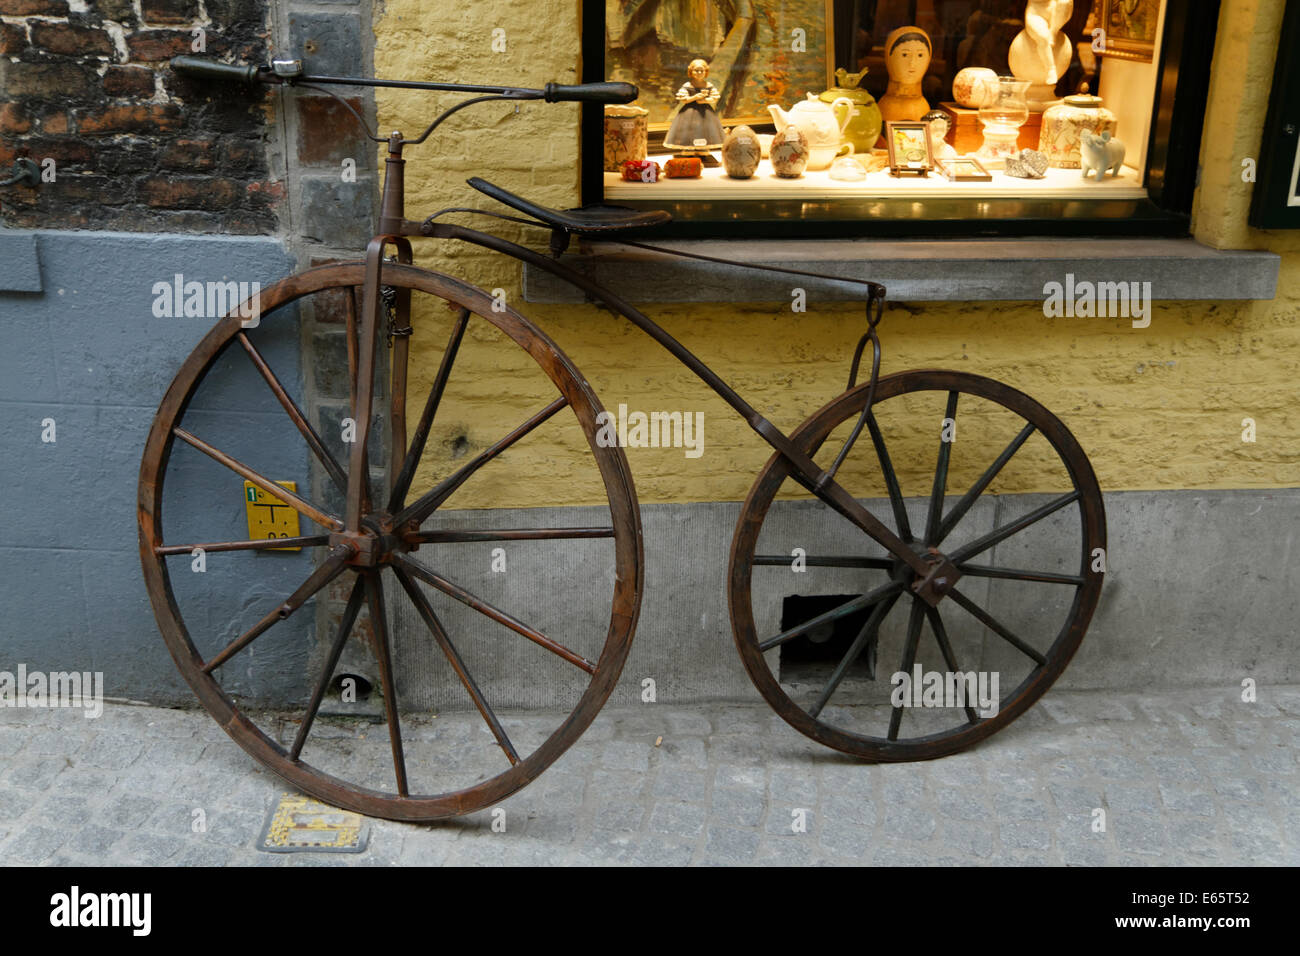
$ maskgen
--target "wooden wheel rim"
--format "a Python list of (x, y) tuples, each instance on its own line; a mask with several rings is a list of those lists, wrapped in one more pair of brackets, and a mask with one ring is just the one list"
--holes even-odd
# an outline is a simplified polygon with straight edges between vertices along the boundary
[[(980, 376), (948, 370), (911, 370), (882, 377), (877, 384), (875, 403), (917, 391), (955, 391), (980, 397), (1004, 407), (1037, 427), (1058, 455), (1080, 495), (1082, 585), (1078, 587), (1065, 622), (1047, 653), (1048, 664), (1034, 669), (1006, 698), (995, 716), (961, 728), (896, 742), (843, 730), (812, 717), (786, 694), (767, 664), (756, 633), (751, 593), (753, 560), (761, 528), (777, 491), (791, 473), (788, 463), (778, 452), (768, 460), (742, 506), (730, 554), (729, 599), (735, 644), (749, 676), (768, 704), (797, 731), (835, 750), (883, 762), (927, 759), (949, 755), (988, 737), (1016, 719), (1044, 693), (1065, 669), (1085, 634), (1100, 593), (1103, 574), (1088, 571), (1093, 548), (1106, 548), (1104, 508), (1097, 480), (1087, 456), (1064, 424), (1042, 405), (1011, 386)], [(790, 436), (794, 444), (811, 457), (840, 423), (861, 413), (866, 401), (866, 382), (837, 397), (802, 423)]]
[[(155, 551), (161, 542), (163, 484), (173, 439), (172, 428), (183, 418), (187, 405), (208, 370), (241, 329), (241, 316), (233, 312), (218, 322), (186, 359), (168, 390), (153, 421), (142, 460), (138, 493), (139, 541), (144, 578), (159, 628), (175, 663), (205, 709), (242, 748), (269, 769), (307, 793), (338, 807), (396, 820), (427, 821), (469, 813), (499, 801), (535, 779), (582, 735), (614, 688), (627, 657), (639, 612), (643, 578), (642, 532), (631, 474), (622, 448), (597, 445), (595, 417), (602, 409), (590, 386), (553, 341), (517, 311), (494, 304), (488, 293), (450, 277), (409, 266), (385, 263), (383, 284), (409, 288), (462, 305), (497, 328), (531, 356), (564, 396), (580, 422), (600, 472), (609, 505), (615, 541), (615, 576), (609, 628), (593, 675), (575, 708), (538, 748), (505, 771), (481, 783), (444, 794), (407, 796), (361, 787), (288, 757), (288, 752), (246, 717), (211, 675), (202, 671), (203, 661), (190, 638), (171, 587), (164, 557)], [(364, 284), (364, 264), (344, 263), (309, 270), (282, 280), (261, 292), (262, 320), (297, 298), (334, 288), (349, 289)]]

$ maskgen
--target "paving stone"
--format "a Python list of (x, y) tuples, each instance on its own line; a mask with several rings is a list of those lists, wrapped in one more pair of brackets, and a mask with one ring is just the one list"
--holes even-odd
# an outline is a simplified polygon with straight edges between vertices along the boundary
[(1170, 810), (1190, 813), (1205, 816), (1213, 816), (1215, 812), (1215, 800), (1210, 794), (1198, 789), (1194, 789), (1181, 785), (1172, 785), (1161, 783), (1159, 789), (1163, 805)]
[(1157, 813), (1161, 806), (1159, 793), (1154, 787), (1142, 785), (1128, 785), (1110, 784), (1105, 789), (1105, 805), (1113, 811), (1128, 813)]
[(652, 788), (653, 797), (666, 800), (675, 800), (694, 803), (704, 803), (708, 801), (709, 779), (704, 771), (696, 772), (664, 769), (658, 774)]
[(639, 830), (646, 816), (646, 809), (637, 803), (603, 805), (597, 808), (592, 819), (592, 826), (598, 830), (618, 831), (631, 833)]
[(703, 807), (684, 803), (659, 801), (655, 803), (651, 813), (648, 828), (651, 832), (691, 837), (698, 836), (703, 830), (709, 812)]
[(605, 743), (601, 751), (600, 762), (603, 767), (611, 770), (648, 771), (650, 759), (650, 748), (643, 744), (624, 740), (612, 740)]
[(725, 764), (718, 767), (715, 773), (714, 782), (715, 788), (730, 788), (758, 790), (763, 790), (766, 786), (766, 770), (759, 768), (730, 766)]
[(718, 865), (740, 865), (750, 863), (756, 858), (760, 843), (760, 835), (756, 831), (739, 829), (731, 827), (709, 825), (705, 847), (705, 855), (708, 863)]
[(50, 859), (63, 845), (71, 834), (66, 831), (42, 826), (36, 826), (17, 832), (6, 844), (0, 844), (0, 858), (9, 863), (38, 864)]
[(1045, 824), (1030, 822), (1006, 822), (999, 827), (999, 834), (1003, 845), (1008, 848), (1047, 851), (1052, 845), (1052, 832)]
[(767, 800), (762, 790), (749, 790), (714, 788), (711, 797), (710, 819), (722, 824), (737, 827), (757, 827), (761, 825), (767, 808)]

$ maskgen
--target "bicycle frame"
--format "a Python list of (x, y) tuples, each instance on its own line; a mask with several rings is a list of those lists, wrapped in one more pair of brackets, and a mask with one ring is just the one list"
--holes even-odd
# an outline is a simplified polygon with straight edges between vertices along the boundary
[[(732, 407), (763, 440), (791, 463), (795, 479), (917, 573), (913, 591), (933, 606), (937, 605), (962, 575), (947, 557), (919, 555), (865, 508), (817, 464), (701, 360), (652, 319), (619, 296), (554, 258), (494, 235), (458, 225), (405, 219), (403, 138), (396, 132), (389, 139), (378, 232), (369, 242), (366, 251), (361, 327), (359, 331), (357, 405), (353, 412), (357, 431), (349, 462), (349, 492), (346, 504), (345, 527), (338, 543), (358, 544), (362, 537), (360, 521), (365, 509), (366, 448), (372, 410), (375, 359), (381, 323), (380, 300), (385, 250), (393, 245), (399, 263), (411, 263), (412, 253), (409, 237), (457, 240), (483, 247), (549, 271), (628, 320), (666, 349)], [(406, 456), (405, 399), (408, 348), (405, 335), (394, 341), (392, 394), (393, 410), (392, 462), (395, 479)], [(394, 527), (418, 519), (410, 506), (392, 518)], [(405, 326), (409, 320), (409, 303), (397, 302), (397, 320)], [(857, 438), (857, 430), (848, 439), (849, 446)]]

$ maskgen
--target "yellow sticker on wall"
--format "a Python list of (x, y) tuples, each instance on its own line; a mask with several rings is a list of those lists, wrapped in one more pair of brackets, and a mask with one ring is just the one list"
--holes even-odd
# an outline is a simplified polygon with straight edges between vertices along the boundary
[[(299, 512), (246, 479), (244, 483), (244, 495), (247, 515), (249, 540), (296, 537), (300, 535)], [(296, 481), (278, 481), (277, 484), (289, 491), (296, 492)], [(288, 546), (268, 550), (291, 551), (301, 551), (301, 546)]]

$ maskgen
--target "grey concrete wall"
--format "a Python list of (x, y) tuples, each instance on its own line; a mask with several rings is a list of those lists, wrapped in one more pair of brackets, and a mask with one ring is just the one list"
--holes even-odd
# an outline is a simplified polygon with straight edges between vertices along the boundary
[[(0, 669), (103, 670), (107, 695), (181, 703), (191, 699), (160, 639), (144, 589), (138, 557), (135, 500), (141, 453), (156, 408), (180, 363), (213, 323), (207, 319), (154, 317), (152, 285), (181, 273), (186, 279), (272, 282), (293, 265), (282, 244), (273, 239), (86, 232), (35, 232), (39, 291), (0, 291), (0, 483), (7, 491), (6, 520), (0, 523)], [(305, 451), (255, 371), (233, 365), (196, 399), (186, 420), (195, 431), (279, 479), (307, 480)], [(196, 638), (211, 646), (291, 591), (309, 571), (306, 555), (247, 556), (250, 561), (224, 563), (214, 553), (204, 574), (191, 573), (188, 559), (168, 559), (183, 601), (194, 602)], [(192, 533), (204, 540), (246, 536), (241, 479), (188, 449), (176, 456), (187, 480), (169, 490), (164, 520), (175, 520), (177, 535)], [(239, 686), (251, 694), (275, 696), (282, 664), (296, 670), (306, 654), (312, 615), (288, 622), (285, 636), (244, 667)], [(268, 318), (254, 334), (270, 364), (291, 389), (300, 389), (302, 375), (297, 323)], [(43, 443), (41, 421), (54, 418), (56, 442)], [(9, 249), (31, 245), (10, 233)]]
[[(1107, 494), (1108, 574), (1092, 627), (1058, 685), (1075, 689), (1234, 686), (1249, 676), (1260, 684), (1300, 682), (1300, 490), (1129, 492)], [(739, 503), (643, 505), (646, 570), (641, 618), (624, 675), (612, 700), (635, 703), (644, 678), (654, 678), (659, 701), (757, 698), (733, 646), (726, 591), (727, 564)], [(598, 653), (609, 613), (606, 565), (612, 544), (595, 540), (569, 550), (562, 566), (536, 542), (507, 544), (508, 573), (492, 574), (490, 544), (458, 544), (445, 575), (583, 653)], [(514, 634), (436, 592), (427, 592), (491, 702), (504, 707), (549, 705), (578, 691), (581, 676)], [(469, 701), (403, 596), (395, 609), (402, 666), (401, 694), (414, 705), (449, 710), (468, 708)], [(1046, 621), (1062, 621), (1074, 589), (966, 577), (959, 589), (1028, 641)], [(867, 553), (855, 529), (816, 502), (780, 501), (772, 508), (772, 540), (788, 545), (808, 538), (833, 553)], [(962, 666), (1013, 674), (1023, 671), (1020, 654), (948, 602), (942, 610)], [(764, 568), (770, 588), (755, 602), (755, 617), (779, 622), (780, 602), (786, 595), (861, 594), (855, 572), (819, 568), (800, 575)], [(1043, 554), (1058, 555), (1067, 522), (1053, 515), (1035, 533), (1010, 539), (978, 560), (991, 565), (1049, 570)], [(438, 513), (439, 527), (572, 526), (603, 523), (598, 509), (572, 508), (517, 515), (476, 512)], [(1013, 495), (975, 507), (948, 543), (958, 545), (1041, 505), (1046, 497)], [(907, 615), (896, 608), (888, 620), (881, 645), (899, 643)], [(924, 500), (908, 499), (914, 528), (924, 521)], [(434, 567), (453, 552), (429, 549), (418, 556)], [(868, 502), (877, 513), (887, 514), (887, 503)], [(545, 582), (569, 582), (550, 592)]]

